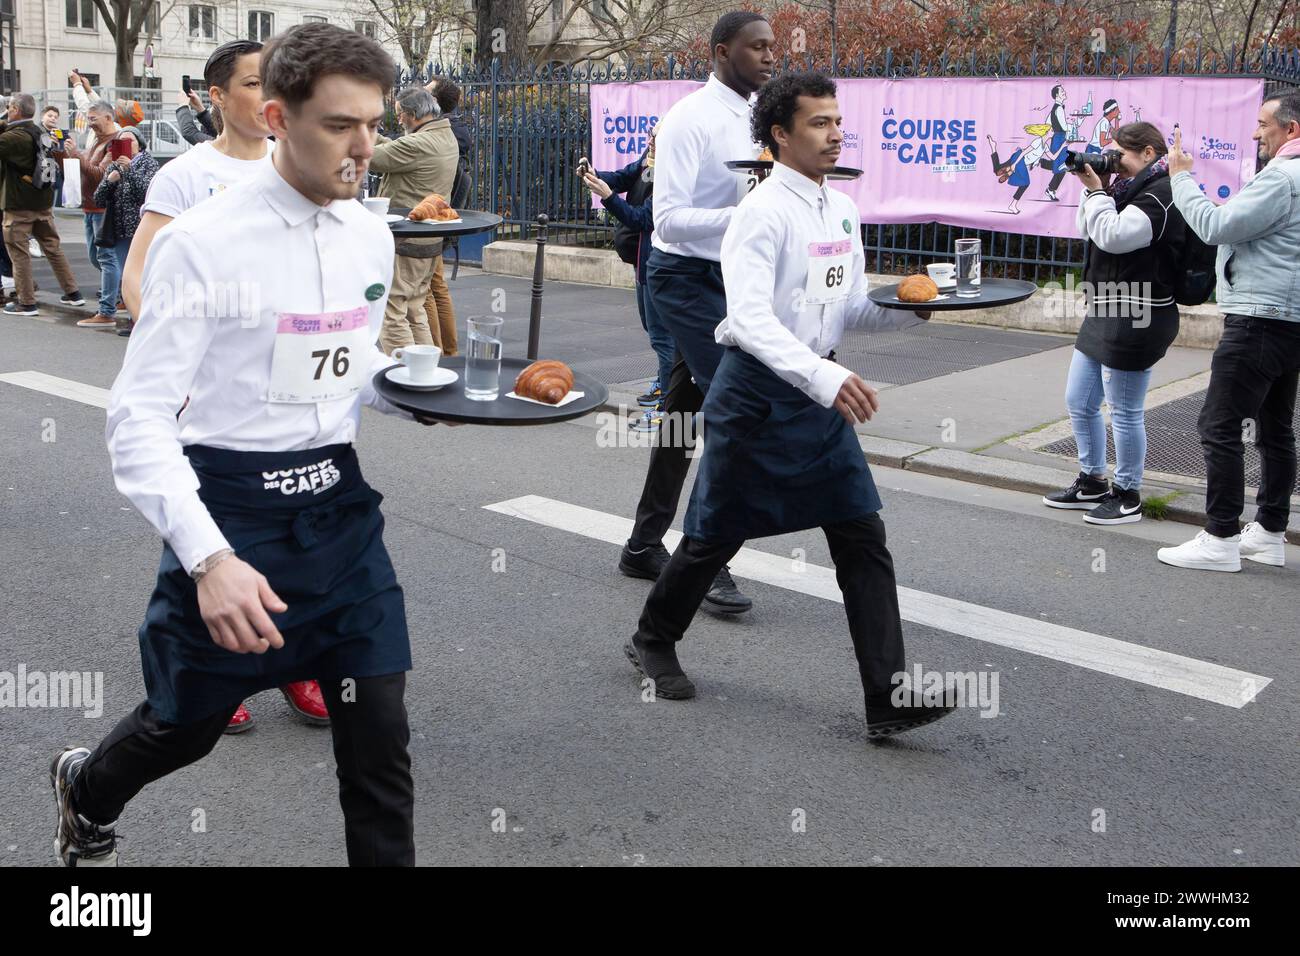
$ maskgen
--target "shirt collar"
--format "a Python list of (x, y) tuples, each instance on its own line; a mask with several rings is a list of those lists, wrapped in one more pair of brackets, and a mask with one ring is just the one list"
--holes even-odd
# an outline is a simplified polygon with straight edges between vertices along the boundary
[(819, 186), (806, 176), (785, 165), (778, 160), (773, 163), (771, 176), (784, 185), (815, 208), (819, 199), (823, 202), (823, 207), (829, 204), (829, 197), (826, 190), (825, 181)]
[(335, 199), (325, 206), (321, 206), (305, 196), (287, 182), (279, 172), (272, 157), (263, 172), (261, 182), (262, 192), (270, 206), (292, 227), (300, 225), (319, 212), (324, 211), (340, 222), (343, 221), (343, 210), (340, 204), (352, 201)]
[(751, 100), (742, 97), (735, 91), (722, 82), (715, 74), (711, 73), (705, 87), (710, 89), (715, 97), (733, 113), (738, 116), (747, 115), (751, 107)]

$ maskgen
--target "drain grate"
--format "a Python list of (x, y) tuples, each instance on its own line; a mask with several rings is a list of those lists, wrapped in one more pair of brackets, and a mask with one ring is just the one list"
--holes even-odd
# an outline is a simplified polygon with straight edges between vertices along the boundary
[[(1146, 470), (1186, 476), (1204, 481), (1206, 476), (1204, 459), (1196, 422), (1204, 403), (1205, 394), (1202, 390), (1148, 410), (1146, 417), (1148, 444)], [(1260, 476), (1260, 458), (1253, 443), (1245, 443), (1246, 484), (1258, 488)], [(1077, 444), (1072, 436), (1038, 449), (1047, 453), (1077, 458)], [(1108, 428), (1107, 441), (1107, 462), (1113, 465), (1115, 461), (1113, 441)], [(1292, 492), (1300, 496), (1300, 474)], [(1300, 410), (1294, 420), (1294, 427), (1300, 432)]]

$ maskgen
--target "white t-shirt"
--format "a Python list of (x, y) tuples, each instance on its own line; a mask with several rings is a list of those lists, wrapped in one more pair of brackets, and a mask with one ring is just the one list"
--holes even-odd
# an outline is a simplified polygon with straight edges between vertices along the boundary
[(270, 162), (275, 141), (267, 140), (267, 154), (260, 160), (241, 160), (230, 157), (217, 150), (210, 141), (198, 144), (162, 166), (154, 176), (141, 211), (154, 212), (174, 218), (210, 196), (248, 179)]

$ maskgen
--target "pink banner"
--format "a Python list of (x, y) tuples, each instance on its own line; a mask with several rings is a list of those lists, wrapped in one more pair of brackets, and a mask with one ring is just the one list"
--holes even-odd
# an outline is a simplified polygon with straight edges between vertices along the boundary
[[(1066, 151), (1103, 151), (1114, 128), (1140, 119), (1156, 124), (1171, 143), (1174, 123), (1181, 124), (1183, 144), (1197, 161), (1192, 173), (1215, 203), (1230, 199), (1255, 173), (1256, 148), (1252, 138), (1264, 82), (1248, 78), (1072, 78), (851, 80), (837, 82), (845, 139), (840, 165), (864, 169), (862, 178), (834, 184), (856, 200), (864, 223), (940, 222), (962, 226), (1058, 237), (1076, 237), (1075, 214), (1082, 187), (1076, 177), (1060, 170)], [(633, 161), (645, 147), (643, 129), (699, 84), (687, 81), (592, 86), (593, 164), (603, 170), (619, 168)]]

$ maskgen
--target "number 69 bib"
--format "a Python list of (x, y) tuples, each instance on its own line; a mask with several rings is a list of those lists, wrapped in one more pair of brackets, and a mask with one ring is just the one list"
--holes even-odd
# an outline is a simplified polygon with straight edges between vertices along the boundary
[(852, 240), (846, 239), (834, 242), (809, 243), (808, 271), (804, 296), (805, 303), (812, 305), (824, 305), (847, 299), (852, 282)]
[(349, 311), (314, 314), (279, 313), (268, 397), (269, 402), (301, 404), (327, 402), (349, 398), (360, 391), (364, 383), (372, 337), (369, 326), (369, 308), (362, 306)]

